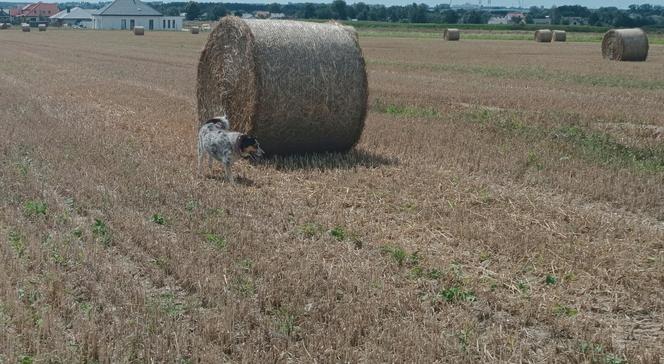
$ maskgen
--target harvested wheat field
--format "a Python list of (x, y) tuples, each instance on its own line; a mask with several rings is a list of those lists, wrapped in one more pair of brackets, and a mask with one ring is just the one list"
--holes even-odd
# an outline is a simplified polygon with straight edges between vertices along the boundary
[(195, 177), (196, 67), (205, 39), (184, 33), (148, 32), (141, 38), (126, 32), (57, 31), (23, 33), (17, 29), (0, 33), (0, 217), (0, 362), (137, 362), (541, 362), (656, 363), (664, 360), (664, 121), (661, 117), (664, 100), (664, 46), (653, 45), (646, 63), (603, 61), (599, 43), (536, 43), (532, 41), (489, 41), (359, 37), (368, 67), (370, 106), (363, 137), (351, 153), (275, 158), (253, 165), (241, 161), (233, 167), (243, 178), (237, 187), (216, 178)]

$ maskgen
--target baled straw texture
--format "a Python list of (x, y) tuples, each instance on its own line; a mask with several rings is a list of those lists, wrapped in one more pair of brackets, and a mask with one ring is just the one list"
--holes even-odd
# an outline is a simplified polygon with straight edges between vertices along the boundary
[(140, 36), (144, 35), (145, 31), (144, 27), (142, 26), (138, 26), (134, 27), (134, 35)]
[(566, 31), (558, 30), (553, 30), (552, 41), (559, 42), (565, 42), (566, 40)]
[(444, 30), (443, 38), (448, 41), (456, 41), (460, 39), (460, 30), (455, 28), (449, 28)]
[(552, 31), (547, 29), (540, 29), (535, 32), (535, 36), (534, 37), (535, 41), (540, 42), (551, 42), (552, 38)]
[(46, 25), (44, 24), (39, 24), (38, 26), (38, 30), (41, 32), (46, 31)]
[(22, 22), (21, 27), (23, 32), (30, 32), (31, 29), (30, 28), (29, 24), (23, 23)]
[(276, 20), (245, 20), (235, 17), (224, 17), (210, 35), (199, 60), (197, 90), (199, 121), (203, 122), (217, 115), (227, 114), (231, 124), (231, 129), (255, 135), (266, 153), (283, 154), (328, 151), (345, 151), (353, 147), (361, 136), (367, 109), (368, 90), (365, 63), (358, 41), (348, 29), (339, 25)]
[(648, 55), (649, 45), (647, 34), (641, 29), (635, 28), (633, 29), (627, 29), (609, 30), (604, 36), (602, 43), (602, 54), (605, 59), (620, 61), (645, 61)]
[(196, 26), (195, 26), (191, 28), (190, 31), (191, 34), (199, 34), (200, 28)]

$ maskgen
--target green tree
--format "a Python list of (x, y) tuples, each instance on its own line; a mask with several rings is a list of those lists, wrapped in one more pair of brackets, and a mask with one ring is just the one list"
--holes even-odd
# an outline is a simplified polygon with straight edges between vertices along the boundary
[(190, 1), (185, 5), (184, 10), (186, 14), (186, 19), (189, 20), (195, 20), (199, 18), (200, 14), (200, 8), (198, 3), (193, 1)]
[(346, 6), (347, 6), (345, 1), (341, 0), (334, 0), (332, 4), (332, 15), (337, 19), (342, 20), (346, 20), (347, 18)]

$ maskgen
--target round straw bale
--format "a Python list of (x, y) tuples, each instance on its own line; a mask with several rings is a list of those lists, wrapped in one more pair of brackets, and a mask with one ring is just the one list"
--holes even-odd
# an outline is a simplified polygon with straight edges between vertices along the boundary
[(367, 109), (368, 90), (365, 63), (358, 41), (348, 29), (334, 24), (300, 22), (283, 20), (246, 20), (229, 16), (223, 18), (211, 33), (201, 55), (198, 68), (197, 95), (199, 121), (203, 122), (217, 115), (228, 114), (232, 129), (256, 136), (266, 153), (283, 154), (328, 151), (346, 151), (355, 145), (362, 133)]
[(145, 34), (145, 30), (143, 26), (135, 26), (133, 31), (134, 33), (134, 35), (141, 36), (143, 36)]
[(30, 25), (26, 23), (22, 23), (21, 26), (23, 32), (30, 32), (31, 28), (30, 30)]
[(602, 43), (602, 54), (605, 59), (620, 61), (645, 61), (648, 55), (649, 45), (648, 38), (645, 32), (638, 27), (633, 29), (619, 29), (609, 30), (604, 36)]
[(38, 30), (41, 32), (46, 31), (47, 27), (46, 28), (46, 24), (39, 24), (38, 26)]
[(566, 31), (560, 30), (553, 30), (552, 39), (552, 41), (559, 42), (565, 42), (566, 40)]
[(535, 41), (540, 42), (551, 42), (552, 38), (552, 31), (547, 29), (540, 29), (535, 32), (535, 36), (534, 37)]
[(455, 28), (448, 28), (444, 30), (443, 38), (448, 41), (456, 41), (460, 39), (460, 30)]
[(190, 30), (190, 33), (193, 34), (199, 34), (200, 30), (201, 29), (197, 26), (193, 26)]

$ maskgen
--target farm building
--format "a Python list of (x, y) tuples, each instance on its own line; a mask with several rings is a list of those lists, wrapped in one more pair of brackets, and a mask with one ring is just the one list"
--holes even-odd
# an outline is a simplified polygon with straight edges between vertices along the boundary
[(77, 7), (73, 8), (64, 10), (50, 17), (51, 23), (57, 26), (76, 26), (91, 27), (92, 21), (92, 15), (90, 11)]
[(49, 17), (59, 12), (58, 4), (50, 3), (46, 3), (38, 2), (15, 8), (10, 10), (10, 16), (15, 20), (28, 23), (34, 23), (47, 21)]
[(92, 25), (94, 29), (105, 30), (133, 30), (135, 26), (142, 26), (147, 30), (182, 30), (183, 17), (177, 16), (165, 16), (153, 8), (139, 0), (116, 0), (92, 14)]
[(10, 18), (9, 12), (4, 10), (5, 9), (0, 9), (0, 23), (8, 23), (12, 20)]

